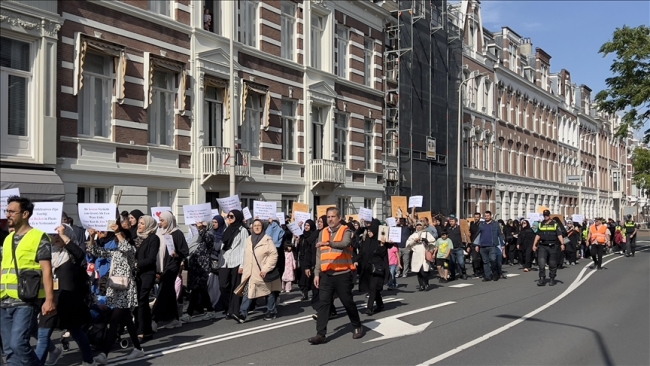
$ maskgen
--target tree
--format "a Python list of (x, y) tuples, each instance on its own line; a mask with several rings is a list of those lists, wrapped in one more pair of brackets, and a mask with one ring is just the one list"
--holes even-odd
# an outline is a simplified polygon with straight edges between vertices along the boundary
[(623, 111), (622, 122), (615, 135), (619, 137), (627, 137), (629, 132), (640, 129), (650, 118), (650, 28), (644, 25), (634, 28), (627, 27), (617, 28), (613, 34), (613, 39), (603, 44), (599, 51), (605, 57), (611, 54), (615, 54), (615, 58), (610, 69), (614, 75), (606, 79), (607, 89), (598, 93), (595, 98), (599, 110), (611, 114)]
[(633, 183), (638, 187), (640, 191), (647, 192), (650, 188), (650, 150), (644, 147), (638, 147), (633, 151), (632, 163), (634, 170), (632, 178)]

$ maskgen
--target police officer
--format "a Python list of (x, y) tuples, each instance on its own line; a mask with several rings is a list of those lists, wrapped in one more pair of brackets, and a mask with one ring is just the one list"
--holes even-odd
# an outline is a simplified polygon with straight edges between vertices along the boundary
[(547, 263), (549, 267), (550, 287), (556, 284), (555, 278), (557, 269), (558, 247), (563, 251), (565, 250), (561, 229), (557, 222), (550, 218), (550, 210), (543, 210), (544, 221), (539, 226), (537, 234), (534, 241), (533, 250), (537, 252), (539, 271), (539, 277), (538, 286), (545, 286), (545, 278), (546, 272), (545, 267)]
[(628, 214), (626, 217), (626, 220), (624, 226), (627, 239), (626, 241), (625, 256), (630, 258), (630, 256), (634, 257), (635, 253), (637, 228), (636, 223), (632, 220), (632, 216)]

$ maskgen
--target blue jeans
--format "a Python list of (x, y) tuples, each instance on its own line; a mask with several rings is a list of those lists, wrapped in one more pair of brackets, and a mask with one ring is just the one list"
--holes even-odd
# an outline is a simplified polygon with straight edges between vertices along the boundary
[(500, 276), (504, 273), (502, 271), (503, 253), (500, 247), (496, 247), (496, 271), (498, 276)]
[(0, 308), (0, 334), (3, 340), (3, 349), (6, 356), (7, 365), (18, 366), (39, 366), (39, 361), (35, 353), (30, 344), (32, 320), (38, 310), (35, 306), (18, 306), (10, 308)]
[(390, 277), (388, 285), (391, 287), (396, 288), (397, 288), (397, 283), (396, 278), (398, 267), (398, 265), (390, 265)]
[[(267, 314), (277, 314), (276, 305), (278, 293), (274, 291), (268, 296), (267, 301)], [(244, 295), (242, 303), (240, 307), (240, 314), (247, 317), (251, 302), (254, 299), (249, 299), (247, 295)]]
[(452, 278), (458, 275), (466, 275), (465, 258), (465, 250), (462, 248), (453, 248), (452, 252), (450, 257), (452, 266), (451, 265), (451, 270)]
[[(53, 342), (50, 339), (52, 333), (54, 329), (52, 328), (38, 328), (38, 340), (36, 348), (36, 353), (42, 365), (44, 365), (48, 355), (55, 347)], [(69, 328), (68, 331), (73, 340), (76, 342), (81, 352), (83, 361), (91, 364), (93, 361), (93, 356), (91, 346), (86, 334), (81, 328)]]
[(492, 246), (488, 247), (481, 247), (480, 252), (484, 265), (484, 279), (492, 279), (492, 271), (498, 273), (497, 263), (500, 251), (498, 248), (499, 247)]

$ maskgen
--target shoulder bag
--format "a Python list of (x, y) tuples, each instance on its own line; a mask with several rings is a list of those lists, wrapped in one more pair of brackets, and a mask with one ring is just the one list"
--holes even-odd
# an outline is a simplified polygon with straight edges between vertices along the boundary
[(128, 289), (129, 287), (130, 280), (128, 276), (114, 276), (114, 264), (115, 260), (114, 256), (111, 260), (111, 264), (109, 272), (108, 285), (111, 288), (117, 291), (123, 291)]
[(40, 272), (35, 270), (27, 270), (19, 271), (17, 264), (17, 260), (15, 252), (16, 248), (13, 244), (13, 235), (12, 237), (11, 244), (13, 256), (13, 260), (16, 272), (18, 283), (17, 290), (19, 298), (25, 302), (32, 302), (38, 300), (38, 294), (41, 287), (42, 277)]
[[(280, 278), (280, 272), (276, 265), (271, 271), (267, 272), (264, 278), (263, 279), (265, 283), (275, 282), (274, 281)], [(252, 251), (253, 249), (253, 256), (254, 258), (261, 273), (263, 271), (262, 270), (259, 262), (254, 251), (255, 247), (253, 246)]]

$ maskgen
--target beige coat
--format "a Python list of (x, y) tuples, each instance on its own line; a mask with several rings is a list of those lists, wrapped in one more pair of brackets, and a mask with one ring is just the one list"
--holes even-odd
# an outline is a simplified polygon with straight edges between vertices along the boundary
[[(278, 251), (269, 235), (265, 235), (256, 246), (253, 255), (252, 240), (252, 236), (247, 239), (246, 243), (241, 284), (235, 291), (236, 294), (243, 295), (244, 286), (248, 285), (248, 298), (253, 299), (263, 297), (268, 295), (273, 291), (282, 291), (281, 277), (270, 283), (266, 283), (260, 275), (260, 268), (267, 273), (273, 270), (278, 260)], [(259, 268), (253, 256), (254, 254), (259, 262)]]
[[(412, 250), (411, 265), (411, 271), (417, 273), (423, 266), (425, 272), (429, 272), (430, 266), (426, 259), (425, 251), (433, 252), (435, 249), (435, 238), (428, 232), (422, 230), (414, 233), (407, 240), (406, 246)], [(426, 239), (429, 244), (426, 248), (421, 239)], [(415, 241), (420, 238), (420, 241)]]

